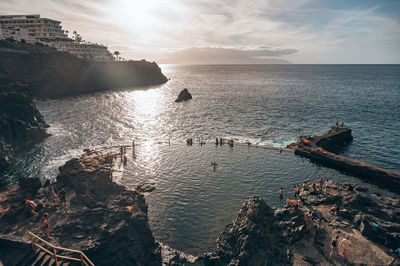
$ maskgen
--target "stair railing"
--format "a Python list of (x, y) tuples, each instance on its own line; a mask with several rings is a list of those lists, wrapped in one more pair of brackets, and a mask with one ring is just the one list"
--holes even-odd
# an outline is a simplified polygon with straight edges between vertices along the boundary
[[(82, 251), (64, 248), (55, 246), (29, 231), (28, 232), (31, 241), (32, 249), (35, 250), (40, 249), (47, 253), (54, 258), (54, 259), (57, 264), (58, 258), (68, 260), (76, 261), (81, 262), (82, 265), (89, 266), (95, 266), (90, 260)], [(79, 258), (69, 257), (71, 256), (65, 256), (57, 254), (57, 250), (64, 251), (65, 251), (79, 255)], [(54, 251), (51, 251), (41, 245), (45, 244)]]

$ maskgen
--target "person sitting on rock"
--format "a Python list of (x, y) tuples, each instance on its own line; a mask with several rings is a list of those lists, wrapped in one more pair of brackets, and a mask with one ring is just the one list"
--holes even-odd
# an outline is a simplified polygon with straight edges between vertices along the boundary
[(332, 238), (331, 243), (331, 250), (329, 255), (329, 259), (331, 259), (331, 258), (334, 252), (337, 259), (338, 257), (338, 243), (339, 237), (337, 234), (336, 237)]
[(349, 256), (350, 249), (352, 246), (348, 236), (347, 236), (342, 240), (341, 245), (342, 250), (343, 248), (343, 254), (344, 260), (347, 260), (348, 254)]
[(43, 216), (40, 221), (40, 226), (42, 229), (42, 234), (47, 236), (47, 238), (51, 239), (49, 231), (48, 218), (48, 213), (44, 213)]
[(288, 197), (286, 202), (286, 206), (288, 207), (293, 206), (297, 206), (297, 200), (291, 200), (290, 197)]
[(301, 207), (301, 198), (299, 197), (297, 197), (297, 208), (300, 209)]
[(29, 208), (31, 213), (35, 218), (38, 217), (39, 213), (38, 215), (37, 208), (38, 206), (37, 205), (34, 201), (30, 200), (26, 200), (25, 203)]
[(57, 197), (57, 194), (56, 194), (53, 186), (51, 185), (50, 184), (47, 188), (47, 190), (46, 194), (48, 198), (49, 199), (53, 201), (56, 201)]
[(339, 206), (336, 202), (329, 211), (330, 212), (334, 214), (336, 214), (339, 209)]

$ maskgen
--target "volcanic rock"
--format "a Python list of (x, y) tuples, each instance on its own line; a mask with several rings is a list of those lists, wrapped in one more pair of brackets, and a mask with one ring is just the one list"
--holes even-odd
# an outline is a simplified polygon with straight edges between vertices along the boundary
[(175, 101), (176, 102), (188, 101), (188, 100), (192, 99), (192, 96), (187, 89), (186, 87), (185, 89), (181, 91), (178, 97)]
[[(114, 155), (95, 155), (91, 157), (82, 157), (78, 159), (72, 159), (59, 168), (60, 173), (53, 185), (57, 193), (62, 189), (66, 191), (67, 210), (63, 208), (59, 201), (54, 202), (46, 197), (47, 188), (43, 187), (37, 193), (35, 197), (30, 199), (42, 205), (42, 212), (49, 212), (49, 221), (50, 231), (53, 239), (47, 240), (55, 245), (83, 251), (96, 265), (161, 265), (161, 248), (155, 240), (149, 227), (147, 213), (147, 206), (143, 195), (136, 191), (129, 191), (113, 182), (111, 174)], [(26, 237), (28, 230), (40, 236), (40, 226), (27, 209), (24, 203), (26, 193), (21, 189), (13, 188), (0, 195), (1, 208), (0, 221), (0, 233), (22, 237)]]
[(36, 143), (47, 137), (46, 129), (48, 126), (45, 122), (42, 116), (36, 108), (31, 98), (22, 93), (19, 86), (12, 87), (13, 92), (0, 93), (0, 171), (9, 165), (15, 153), (28, 146)]
[(259, 197), (254, 197), (243, 204), (233, 224), (228, 225), (218, 238), (216, 251), (205, 255), (204, 261), (206, 265), (284, 265), (289, 262), (287, 250), (287, 242), (281, 233), (279, 229), (274, 223), (275, 217), (272, 209)]

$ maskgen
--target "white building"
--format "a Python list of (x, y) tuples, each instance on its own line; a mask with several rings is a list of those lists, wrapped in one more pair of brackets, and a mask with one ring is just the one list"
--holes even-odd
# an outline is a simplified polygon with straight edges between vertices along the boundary
[[(31, 43), (36, 43), (38, 42), (55, 48), (60, 51), (65, 51), (85, 60), (109, 61), (114, 59), (106, 46), (98, 44), (84, 43), (78, 43), (68, 37), (68, 36), (62, 28), (60, 20), (58, 21), (46, 18), (42, 18), (37, 13), (32, 15), (10, 15), (0, 16), (0, 26), (8, 31), (9, 29), (18, 28), (24, 32), (26, 29), (28, 35), (25, 41)], [(2, 37), (1, 39), (7, 39)]]
[(28, 32), (25, 28), (15, 27), (1, 27), (0, 30), (0, 39), (8, 39), (10, 38), (15, 40), (16, 41), (21, 42), (22, 40), (27, 41), (29, 38)]

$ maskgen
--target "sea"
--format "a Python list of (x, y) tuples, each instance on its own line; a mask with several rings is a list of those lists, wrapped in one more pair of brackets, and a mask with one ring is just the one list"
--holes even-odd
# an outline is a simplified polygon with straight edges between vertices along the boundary
[[(117, 182), (131, 189), (142, 183), (155, 183), (156, 189), (145, 196), (148, 204), (150, 226), (156, 239), (174, 248), (196, 255), (215, 249), (217, 238), (227, 224), (232, 223), (242, 204), (253, 196), (262, 197), (271, 207), (282, 207), (278, 192), (280, 187), (284, 189), (285, 197), (292, 196), (293, 185), (324, 178), (340, 182), (356, 182), (385, 195), (396, 196), (390, 192), (341, 172), (311, 162), (307, 159), (297, 156), (293, 152), (236, 145), (232, 147), (215, 145), (212, 141), (217, 137), (279, 148), (297, 140), (300, 135), (315, 135), (325, 133), (338, 120), (351, 129), (354, 139), (350, 146), (340, 152), (345, 155), (365, 161), (379, 167), (400, 171), (400, 65), (199, 65), (195, 66), (161, 65), (162, 72), (170, 79), (167, 83), (154, 87), (124, 88), (80, 96), (35, 102), (50, 127), (51, 136), (18, 156), (4, 177), (12, 183), (21, 176), (55, 180), (58, 172), (58, 167), (71, 158), (81, 155), (84, 148), (108, 151), (117, 150), (122, 145), (130, 146), (134, 139), (136, 144), (135, 152), (128, 147), (128, 162)], [(194, 98), (188, 102), (174, 103), (177, 96), (184, 87), (188, 89)], [(185, 145), (186, 138), (193, 138), (194, 142), (192, 146)], [(215, 162), (219, 165), (214, 170), (210, 162)], [(199, 140), (207, 141), (206, 145), (199, 145)]]

